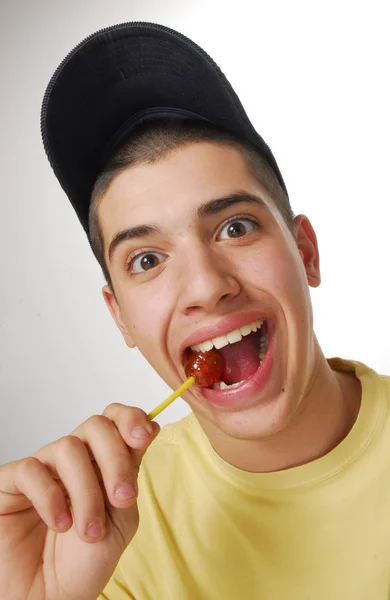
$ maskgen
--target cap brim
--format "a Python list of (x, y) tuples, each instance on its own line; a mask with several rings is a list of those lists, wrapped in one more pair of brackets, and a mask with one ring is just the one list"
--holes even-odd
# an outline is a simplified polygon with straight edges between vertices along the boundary
[(181, 34), (159, 25), (130, 23), (103, 30), (89, 37), (72, 51), (59, 67), (49, 83), (43, 103), (41, 123), (44, 145), (54, 171), (71, 202), (87, 234), (89, 204), (93, 185), (107, 155), (119, 139), (140, 115), (186, 114), (205, 119), (245, 138), (260, 150), (275, 171), (283, 187), (283, 181), (271, 151), (252, 126), (240, 101), (229, 83), (218, 67), (206, 53)]

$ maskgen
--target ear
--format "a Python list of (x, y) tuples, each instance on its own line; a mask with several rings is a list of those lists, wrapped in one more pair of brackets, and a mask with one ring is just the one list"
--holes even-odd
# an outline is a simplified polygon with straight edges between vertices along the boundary
[(120, 308), (118, 303), (113, 292), (109, 286), (105, 285), (102, 290), (103, 296), (107, 306), (116, 324), (121, 332), (128, 347), (133, 348), (136, 346), (123, 320)]
[(294, 220), (294, 226), (296, 243), (306, 271), (308, 283), (312, 287), (317, 287), (320, 285), (321, 279), (319, 263), (319, 255), (317, 238), (313, 228), (308, 218), (304, 215), (298, 215)]

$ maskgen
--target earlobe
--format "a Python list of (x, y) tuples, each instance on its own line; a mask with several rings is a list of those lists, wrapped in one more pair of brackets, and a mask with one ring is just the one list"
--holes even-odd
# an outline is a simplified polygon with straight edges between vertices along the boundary
[(136, 346), (131, 335), (128, 330), (123, 320), (121, 310), (113, 292), (111, 288), (107, 285), (105, 285), (102, 290), (102, 293), (106, 304), (117, 326), (121, 332), (124, 339), (128, 347), (133, 348)]
[(298, 215), (294, 221), (294, 226), (297, 246), (305, 268), (308, 282), (311, 287), (319, 287), (321, 280), (319, 262), (319, 255), (317, 239), (313, 228), (308, 218), (303, 215)]

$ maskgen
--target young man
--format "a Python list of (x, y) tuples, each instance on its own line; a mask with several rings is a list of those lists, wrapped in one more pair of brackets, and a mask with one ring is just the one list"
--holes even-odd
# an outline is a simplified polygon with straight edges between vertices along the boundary
[(205, 350), (216, 346), (226, 365), (220, 381), (211, 388), (190, 388), (184, 395), (194, 414), (162, 430), (139, 409), (111, 403), (102, 416), (93, 416), (69, 435), (39, 450), (35, 455), (0, 468), (0, 596), (17, 600), (172, 599), (248, 599), (385, 600), (390, 594), (390, 381), (360, 363), (325, 359), (314, 334), (309, 288), (320, 283), (319, 255), (315, 233), (306, 216), (293, 216), (282, 176), (268, 147), (253, 128), (231, 87), (209, 56), (180, 34), (156, 25), (126, 24), (89, 37), (69, 55), (51, 80), (43, 105), (42, 128), (45, 147), (55, 172), (74, 207), (108, 282), (103, 291), (108, 307), (128, 346), (137, 346), (164, 380), (174, 389), (185, 379), (183, 362), (189, 348)]

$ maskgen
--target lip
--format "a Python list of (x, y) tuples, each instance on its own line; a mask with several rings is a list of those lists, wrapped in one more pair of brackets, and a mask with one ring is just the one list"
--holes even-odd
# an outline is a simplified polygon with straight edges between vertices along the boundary
[(184, 340), (180, 347), (180, 359), (181, 363), (183, 365), (185, 350), (189, 347), (214, 338), (225, 335), (234, 330), (249, 324), (258, 319), (272, 321), (273, 318), (263, 312), (255, 311), (248, 312), (239, 314), (231, 314), (227, 315), (214, 324), (199, 329)]
[(266, 387), (272, 371), (276, 349), (276, 344), (275, 323), (268, 321), (268, 350), (262, 366), (258, 368), (256, 372), (238, 387), (230, 389), (219, 390), (215, 390), (211, 388), (197, 388), (197, 392), (202, 396), (210, 403), (220, 407), (225, 407), (229, 409), (235, 408), (242, 410), (259, 403), (259, 393)]

